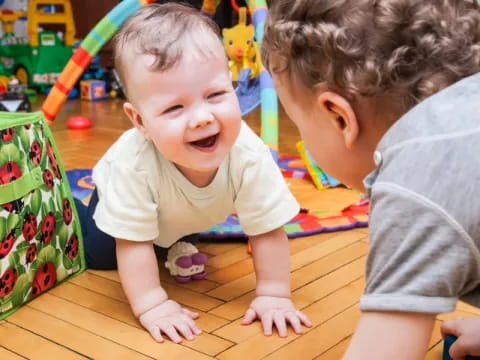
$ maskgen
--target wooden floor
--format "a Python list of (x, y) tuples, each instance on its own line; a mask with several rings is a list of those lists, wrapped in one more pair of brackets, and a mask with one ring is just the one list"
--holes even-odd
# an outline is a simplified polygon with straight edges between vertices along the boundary
[[(179, 345), (168, 342), (157, 345), (132, 315), (115, 271), (88, 271), (42, 295), (0, 323), (0, 359), (37, 359), (41, 360), (90, 359), (125, 360), (144, 359), (304, 359), (331, 360), (340, 359), (359, 318), (358, 301), (364, 285), (364, 267), (368, 244), (367, 228), (291, 239), (292, 287), (294, 302), (313, 320), (314, 326), (301, 337), (290, 333), (288, 338), (264, 337), (258, 322), (250, 326), (240, 326), (240, 320), (254, 294), (255, 280), (251, 258), (247, 253), (245, 243), (234, 242), (200, 243), (201, 250), (209, 255), (207, 279), (184, 285), (176, 284), (162, 266), (160, 270), (163, 284), (172, 299), (201, 313), (198, 323), (205, 332), (193, 342), (185, 341)], [(66, 169), (92, 167), (106, 149), (129, 125), (121, 112), (122, 101), (114, 100), (95, 103), (75, 101), (68, 102), (53, 127), (55, 135)], [(335, 213), (357, 199), (357, 195), (346, 189), (318, 191), (307, 181), (290, 181), (291, 187), (303, 207)], [(456, 313), (439, 316), (430, 344), (431, 348), (426, 359), (441, 359), (440, 320), (457, 315), (471, 316), (480, 312), (466, 305), (460, 304)], [(280, 153), (294, 154), (298, 133), (282, 113), (281, 120)], [(68, 131), (64, 122), (69, 115), (80, 113), (90, 116), (94, 121), (94, 127), (86, 131)], [(255, 130), (259, 130), (258, 111), (246, 119)]]

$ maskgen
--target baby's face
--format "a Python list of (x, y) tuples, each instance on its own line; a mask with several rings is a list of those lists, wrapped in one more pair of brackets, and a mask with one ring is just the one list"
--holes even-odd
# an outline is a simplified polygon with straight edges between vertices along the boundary
[(239, 104), (230, 79), (227, 61), (220, 44), (211, 55), (200, 54), (193, 49), (186, 48), (183, 52), (182, 57), (174, 67), (162, 72), (149, 70), (154, 58), (150, 55), (141, 55), (134, 58), (127, 76), (129, 95), (143, 122), (144, 128), (143, 134), (148, 139), (152, 140), (159, 152), (175, 164), (188, 179), (195, 183), (197, 177), (204, 178), (206, 174), (214, 174), (226, 156), (239, 134), (241, 119)]

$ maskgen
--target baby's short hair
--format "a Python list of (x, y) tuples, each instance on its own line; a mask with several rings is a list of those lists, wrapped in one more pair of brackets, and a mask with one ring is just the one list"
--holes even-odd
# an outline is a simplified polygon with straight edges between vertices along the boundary
[(272, 2), (265, 28), (262, 53), (264, 63), (271, 72), (285, 72), (309, 88), (323, 82), (348, 97), (363, 96), (370, 97), (394, 94), (406, 111), (420, 101), (455, 82), (480, 70), (480, 12), (477, 0), (277, 0)]
[(114, 57), (115, 67), (127, 93), (126, 72), (128, 65), (125, 61), (126, 52), (133, 52), (137, 54), (146, 54), (155, 56), (155, 60), (151, 70), (164, 71), (172, 67), (181, 59), (186, 43), (190, 42), (196, 44), (199, 51), (208, 51), (207, 46), (208, 37), (218, 40), (219, 32), (217, 24), (194, 8), (177, 3), (171, 3), (157, 4), (153, 3), (143, 7), (130, 16), (113, 39)]

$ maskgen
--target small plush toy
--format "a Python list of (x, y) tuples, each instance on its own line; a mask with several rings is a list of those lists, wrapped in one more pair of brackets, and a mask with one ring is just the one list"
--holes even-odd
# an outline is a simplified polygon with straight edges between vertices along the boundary
[(260, 68), (260, 58), (257, 46), (254, 40), (254, 28), (253, 24), (247, 25), (246, 8), (243, 7), (239, 9), (239, 23), (231, 28), (226, 28), (222, 31), (224, 47), (229, 59), (229, 67), (233, 81), (237, 81), (240, 73), (242, 69), (247, 68), (251, 69), (250, 79), (258, 75)]
[(178, 283), (186, 283), (193, 279), (197, 280), (202, 279), (206, 276), (205, 265), (208, 257), (204, 254), (199, 252), (195, 246), (189, 242), (179, 241), (169, 248), (166, 263), (165, 261), (165, 266)]

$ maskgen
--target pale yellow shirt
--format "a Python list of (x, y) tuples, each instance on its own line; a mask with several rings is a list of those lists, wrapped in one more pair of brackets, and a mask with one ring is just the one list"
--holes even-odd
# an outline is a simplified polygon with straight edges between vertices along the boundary
[(151, 142), (145, 140), (141, 134), (135, 129), (128, 130), (116, 141), (95, 167), (92, 175), (100, 197), (94, 216), (97, 226), (112, 237), (135, 241), (145, 241), (152, 240), (159, 246), (168, 247), (185, 235), (204, 231), (216, 224), (223, 222), (229, 214), (236, 213), (246, 234), (257, 235), (273, 230), (285, 224), (299, 212), (299, 205), (289, 190), (268, 148), (262, 141), (246, 124), (242, 122), (240, 135), (212, 181), (207, 187), (200, 188), (190, 183), (173, 164), (162, 156)]

